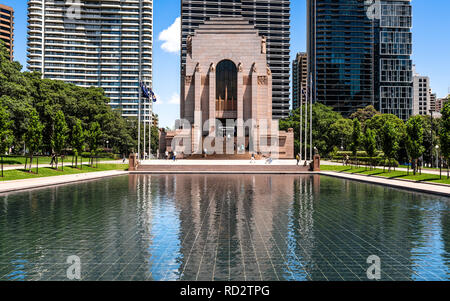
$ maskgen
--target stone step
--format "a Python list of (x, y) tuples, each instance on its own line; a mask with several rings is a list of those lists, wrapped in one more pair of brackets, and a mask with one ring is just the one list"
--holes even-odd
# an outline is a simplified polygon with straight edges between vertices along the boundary
[(188, 172), (192, 173), (199, 172), (224, 173), (229, 172), (254, 173), (262, 172), (281, 173), (310, 172), (310, 167), (291, 165), (268, 165), (270, 164), (262, 165), (177, 165), (175, 162), (174, 164), (162, 165), (142, 165), (138, 166), (137, 171), (140, 172)]

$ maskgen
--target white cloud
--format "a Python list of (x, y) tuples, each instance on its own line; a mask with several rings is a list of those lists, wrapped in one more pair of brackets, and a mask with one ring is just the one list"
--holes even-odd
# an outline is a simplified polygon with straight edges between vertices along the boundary
[(171, 25), (166, 29), (162, 31), (159, 35), (159, 40), (164, 42), (161, 47), (164, 51), (171, 53), (179, 53), (180, 49), (181, 33), (181, 20), (179, 16), (172, 25)]
[(180, 95), (177, 93), (173, 93), (173, 94), (169, 101), (169, 104), (180, 104)]

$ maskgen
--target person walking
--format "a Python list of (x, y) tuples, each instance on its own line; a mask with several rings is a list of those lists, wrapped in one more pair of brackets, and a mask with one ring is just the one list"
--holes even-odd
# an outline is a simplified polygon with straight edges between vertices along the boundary
[(251, 163), (256, 163), (255, 156), (254, 152), (253, 154), (252, 152), (251, 159), (250, 163), (253, 164)]
[(298, 153), (296, 157), (297, 163), (297, 167), (299, 165), (300, 161), (300, 156)]
[(174, 151), (173, 156), (173, 160), (175, 163), (176, 159), (177, 153), (178, 152)]

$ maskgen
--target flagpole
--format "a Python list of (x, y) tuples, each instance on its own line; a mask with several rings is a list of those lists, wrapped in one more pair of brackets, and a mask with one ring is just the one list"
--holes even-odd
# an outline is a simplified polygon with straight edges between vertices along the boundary
[(151, 141), (152, 137), (153, 119), (153, 99), (149, 99), (149, 159), (151, 159), (152, 149)]
[(308, 127), (307, 125), (308, 117), (307, 119), (308, 113), (308, 100), (309, 94), (308, 96), (308, 91), (306, 92), (305, 107), (305, 141), (304, 145), (305, 157), (305, 161), (307, 161), (307, 144), (308, 140), (307, 131)]
[(138, 110), (138, 160), (140, 160), (141, 153), (140, 151), (141, 133), (141, 91), (139, 88)]
[(303, 97), (304, 93), (303, 89), (303, 85), (301, 84), (300, 102), (300, 126), (299, 124), (300, 130), (300, 160), (304, 159), (303, 158), (303, 153), (302, 149), (303, 143), (303, 132), (302, 134), (303, 128), (302, 124), (303, 122), (303, 107), (302, 109), (303, 101)]
[[(313, 144), (312, 133), (313, 119), (312, 121), (313, 113), (313, 97), (311, 92), (310, 103), (310, 156), (311, 162), (313, 159)], [(312, 75), (311, 73), (310, 80), (310, 84), (312, 90)]]
[(147, 108), (146, 99), (144, 99), (144, 119), (143, 123), (144, 129), (143, 148), (143, 160), (147, 159), (146, 158), (146, 132), (147, 112)]

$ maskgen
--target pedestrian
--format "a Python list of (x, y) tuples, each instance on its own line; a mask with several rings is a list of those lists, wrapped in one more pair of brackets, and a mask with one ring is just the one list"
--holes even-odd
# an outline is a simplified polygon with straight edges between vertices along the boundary
[(175, 163), (176, 159), (177, 153), (178, 152), (174, 151), (173, 156), (173, 160)]
[(167, 150), (165, 152), (165, 159), (168, 160), (169, 158), (169, 154)]
[(53, 153), (52, 152), (51, 163), (50, 161), (51, 167), (52, 169), (53, 167), (53, 166), (56, 161), (56, 155)]
[(256, 163), (255, 156), (255, 155), (253, 152), (251, 155), (251, 159), (250, 163), (253, 164), (251, 163)]
[(298, 153), (296, 157), (297, 163), (297, 167), (299, 165), (300, 161), (300, 156)]

